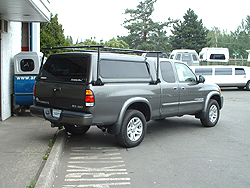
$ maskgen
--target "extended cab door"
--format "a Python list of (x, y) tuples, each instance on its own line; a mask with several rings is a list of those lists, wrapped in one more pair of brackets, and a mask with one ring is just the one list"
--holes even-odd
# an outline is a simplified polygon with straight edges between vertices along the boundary
[(202, 109), (203, 109), (204, 102), (204, 98), (203, 83), (198, 83), (196, 76), (190, 69), (189, 67), (182, 63), (175, 62), (175, 66), (176, 70), (178, 76), (179, 84), (178, 88), (180, 92), (179, 114), (179, 115), (196, 113)]
[(161, 116), (164, 117), (178, 115), (179, 103), (179, 94), (178, 83), (177, 83), (175, 75), (174, 70), (171, 63), (169, 62), (161, 62), (160, 65), (161, 70), (161, 74), (163, 79), (161, 83), (161, 91), (162, 95), (161, 102)]

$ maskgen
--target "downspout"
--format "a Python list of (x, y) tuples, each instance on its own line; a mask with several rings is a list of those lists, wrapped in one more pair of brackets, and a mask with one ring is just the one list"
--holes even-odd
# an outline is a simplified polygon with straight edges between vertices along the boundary
[(0, 33), (0, 75), (1, 73), (0, 78), (0, 121), (2, 121), (2, 91), (1, 93), (2, 88), (2, 84), (1, 80), (2, 76), (1, 78), (2, 74), (1, 72), (2, 58), (2, 49), (1, 51), (2, 44), (1, 31)]
[(33, 22), (31, 22), (30, 25), (30, 51), (33, 52), (33, 44), (34, 46), (33, 41)]

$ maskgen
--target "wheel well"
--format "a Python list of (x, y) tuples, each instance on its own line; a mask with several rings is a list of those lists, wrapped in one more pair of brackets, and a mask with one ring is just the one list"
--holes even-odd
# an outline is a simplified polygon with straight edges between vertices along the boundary
[(138, 103), (134, 103), (129, 106), (128, 109), (134, 109), (140, 111), (145, 117), (146, 121), (149, 121), (150, 119), (151, 114), (150, 113), (150, 109), (148, 105), (144, 103), (140, 102), (136, 102)]
[(220, 97), (217, 95), (215, 95), (210, 98), (213, 99), (217, 101), (221, 110), (221, 107), (222, 109)]

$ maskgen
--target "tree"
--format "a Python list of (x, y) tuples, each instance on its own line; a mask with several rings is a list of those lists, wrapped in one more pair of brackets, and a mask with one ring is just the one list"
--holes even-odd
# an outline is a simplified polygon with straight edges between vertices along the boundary
[(207, 38), (208, 30), (203, 26), (202, 19), (198, 21), (198, 17), (194, 12), (194, 11), (189, 8), (183, 17), (184, 19), (183, 23), (180, 21), (173, 25), (173, 30), (171, 30), (172, 34), (170, 42), (172, 46), (172, 49), (194, 49), (199, 53), (203, 47), (206, 47), (208, 42)]
[(96, 41), (91, 39), (87, 39), (82, 43), (75, 44), (78, 46), (82, 46), (86, 45), (84, 46), (95, 45), (104, 45), (106, 47), (117, 48), (128, 49), (129, 47), (129, 45), (122, 40), (118, 40), (114, 38), (110, 39), (109, 41), (103, 42), (101, 41), (100, 43)]
[(221, 47), (228, 48), (230, 53), (230, 57), (234, 59), (234, 54), (235, 52), (239, 53), (239, 57), (247, 58), (249, 54), (245, 51), (250, 49), (250, 16), (248, 15), (246, 19), (242, 21), (240, 26), (238, 26), (236, 31), (232, 31), (229, 33), (226, 31), (220, 31), (218, 28), (214, 28), (210, 31), (209, 32), (207, 36), (209, 37), (209, 46), (212, 47), (216, 47), (215, 34), (215, 29), (217, 30), (217, 35), (218, 47)]
[(234, 51), (232, 53), (236, 52), (243, 56), (243, 57), (247, 58), (248, 54), (248, 53), (245, 51), (250, 49), (250, 16), (248, 15), (246, 19), (241, 21), (243, 22), (241, 23), (240, 27), (239, 25), (236, 31), (232, 33), (235, 43), (234, 47)]
[(118, 35), (118, 40), (123, 40), (127, 43), (128, 43), (130, 48), (144, 50), (160, 50), (165, 52), (169, 49), (168, 46), (168, 39), (166, 36), (166, 32), (165, 27), (167, 27), (172, 22), (169, 17), (169, 22), (160, 23), (162, 22), (154, 22), (151, 17), (154, 10), (154, 3), (158, 0), (147, 0), (143, 1), (139, 2), (139, 4), (136, 9), (127, 9), (125, 10), (125, 14), (129, 15), (131, 19), (126, 19), (123, 24), (126, 29), (129, 30), (129, 35), (120, 37)]
[(217, 47), (220, 48), (228, 48), (231, 56), (231, 58), (233, 58), (232, 53), (236, 52), (235, 51), (234, 45), (235, 41), (234, 36), (233, 38), (232, 32), (228, 33), (227, 30), (220, 31), (219, 28), (214, 27), (211, 31), (210, 29), (207, 36), (208, 43), (208, 47), (216, 47), (216, 32), (217, 34)]
[[(58, 14), (56, 14), (53, 18), (53, 14), (51, 14), (50, 22), (48, 23), (41, 23), (40, 30), (40, 46), (41, 50), (43, 47), (51, 47), (66, 46), (70, 46), (70, 42), (69, 38), (65, 40), (64, 31), (61, 24), (59, 24), (58, 19)], [(50, 53), (52, 53), (51, 51)]]

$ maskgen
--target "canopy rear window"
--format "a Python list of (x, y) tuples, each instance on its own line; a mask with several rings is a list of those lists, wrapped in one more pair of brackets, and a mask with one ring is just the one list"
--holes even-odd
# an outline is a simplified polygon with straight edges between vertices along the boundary
[(225, 60), (226, 59), (225, 54), (211, 54), (210, 57), (210, 59), (214, 59), (217, 60), (215, 59), (220, 60)]
[(86, 55), (74, 54), (59, 54), (57, 55), (51, 55), (46, 62), (40, 74), (40, 77), (44, 77), (47, 79), (52, 79), (55, 81), (66, 81), (72, 82), (70, 81), (77, 82), (85, 82), (87, 77), (87, 71), (89, 66), (90, 58), (90, 57)]

